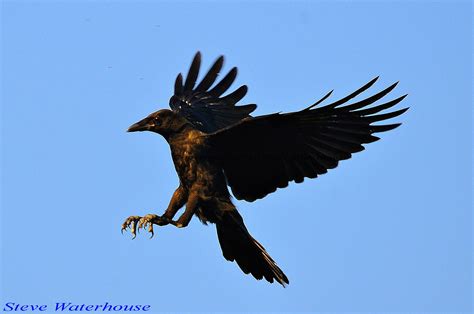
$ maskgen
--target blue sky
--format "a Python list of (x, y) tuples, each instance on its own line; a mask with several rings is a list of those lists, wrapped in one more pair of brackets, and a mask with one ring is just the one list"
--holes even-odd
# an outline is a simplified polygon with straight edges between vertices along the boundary
[[(205, 311), (418, 312), (470, 312), (472, 295), (472, 195), (471, 2), (229, 2), (116, 2), (112, 1), (52, 2), (3, 1), (2, 6), (2, 302), (49, 304), (65, 301), (81, 304), (150, 304), (153, 311)], [(237, 84), (248, 84), (249, 92), (243, 102), (259, 104), (256, 114), (299, 110), (334, 88), (333, 100), (344, 96), (378, 75), (382, 76), (367, 96), (399, 80), (400, 84), (387, 100), (409, 92), (402, 105), (412, 108), (396, 120), (405, 123), (323, 177), (293, 185), (254, 203), (236, 202), (250, 231), (265, 247), (289, 277), (290, 284), (286, 289), (243, 275), (237, 265), (223, 260), (214, 226), (203, 226), (195, 218), (187, 229), (157, 228), (154, 240), (142, 232), (133, 242), (128, 234), (120, 235), (120, 223), (131, 214), (163, 213), (178, 182), (165, 140), (154, 134), (126, 134), (125, 128), (154, 110), (167, 107), (176, 73), (187, 70), (195, 51), (201, 50), (205, 68), (221, 54), (226, 55), (226, 69), (239, 66)]]

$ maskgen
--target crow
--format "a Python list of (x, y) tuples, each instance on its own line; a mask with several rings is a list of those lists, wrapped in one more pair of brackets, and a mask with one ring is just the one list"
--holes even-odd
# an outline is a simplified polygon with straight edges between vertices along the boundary
[[(252, 202), (289, 185), (290, 180), (300, 184), (306, 178), (315, 178), (336, 167), (340, 160), (349, 159), (353, 153), (364, 150), (364, 144), (379, 140), (372, 134), (388, 131), (398, 127), (401, 123), (376, 125), (372, 123), (396, 117), (405, 112), (409, 108), (383, 113), (379, 113), (394, 106), (404, 99), (406, 95), (381, 104), (370, 106), (392, 91), (398, 82), (363, 100), (347, 104), (352, 99), (368, 89), (377, 81), (377, 77), (346, 97), (323, 106), (318, 106), (330, 96), (332, 91), (313, 104), (299, 111), (287, 113), (276, 113), (254, 117), (250, 115), (256, 108), (256, 104), (236, 105), (247, 93), (247, 86), (242, 86), (223, 97), (237, 76), (237, 68), (232, 68), (228, 74), (213, 86), (223, 66), (224, 57), (220, 56), (196, 87), (202, 56), (198, 51), (194, 57), (184, 83), (181, 73), (177, 76), (174, 87), (174, 94), (170, 99), (170, 108), (157, 111), (129, 127), (128, 132), (149, 131), (161, 134), (170, 146), (172, 157), (180, 183), (163, 215), (150, 214), (143, 216), (129, 216), (122, 225), (122, 231), (130, 228), (134, 238), (140, 228), (145, 228), (154, 236), (153, 226), (173, 225), (179, 228), (187, 227), (194, 214), (204, 224), (211, 223), (216, 225), (218, 239), (225, 259), (236, 262), (245, 274), (251, 273), (258, 280), (265, 278), (270, 284), (275, 281), (284, 286), (289, 283), (288, 278), (258, 241), (253, 238), (247, 229), (241, 216), (232, 202), (228, 185), (236, 199)], [(172, 220), (179, 209), (185, 205), (185, 212), (176, 220)]]

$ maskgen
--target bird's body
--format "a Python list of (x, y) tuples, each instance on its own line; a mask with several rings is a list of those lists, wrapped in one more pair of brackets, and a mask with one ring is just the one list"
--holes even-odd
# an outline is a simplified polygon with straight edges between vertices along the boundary
[(216, 217), (218, 209), (216, 205), (217, 200), (230, 203), (230, 194), (228, 190), (223, 172), (219, 165), (212, 162), (207, 156), (208, 147), (204, 133), (188, 125), (172, 138), (168, 140), (174, 165), (179, 178), (181, 188), (185, 195), (196, 195), (198, 202), (195, 214), (197, 215), (202, 222), (207, 223), (207, 222), (216, 223)]
[[(246, 95), (247, 87), (243, 86), (226, 96), (220, 97), (229, 88), (238, 71), (234, 68), (217, 84), (211, 88), (223, 64), (223, 57), (218, 58), (201, 82), (195, 87), (200, 65), (200, 53), (194, 59), (184, 84), (180, 73), (176, 79), (175, 93), (170, 100), (171, 110), (159, 110), (131, 126), (128, 131), (151, 131), (162, 135), (169, 144), (172, 157), (180, 183), (163, 215), (130, 216), (122, 226), (122, 230), (129, 227), (135, 236), (137, 228), (147, 227), (153, 235), (153, 225), (174, 225), (179, 228), (186, 227), (195, 214), (204, 224), (211, 223), (216, 225), (217, 233), (224, 257), (228, 260), (235, 261), (246, 274), (250, 273), (256, 278), (288, 285), (288, 279), (259, 242), (250, 235), (242, 218), (232, 202), (228, 186), (232, 189), (233, 194), (238, 200), (254, 201), (287, 186), (290, 181), (300, 183), (306, 178), (315, 178), (338, 165), (339, 161), (350, 158), (351, 154), (365, 149), (362, 145), (379, 139), (373, 133), (383, 132), (396, 128), (401, 124), (372, 125), (371, 123), (397, 117), (408, 108), (382, 114), (378, 112), (392, 107), (402, 100), (406, 95), (380, 105), (367, 107), (389, 93), (397, 85), (394, 84), (372, 96), (349, 105), (344, 104), (372, 86), (377, 78), (342, 99), (321, 107), (315, 107), (329, 97), (330, 93), (314, 104), (300, 111), (283, 114), (273, 114), (255, 117), (249, 115), (257, 105), (235, 106), (237, 102)], [(182, 206), (187, 207), (177, 221), (172, 220)]]

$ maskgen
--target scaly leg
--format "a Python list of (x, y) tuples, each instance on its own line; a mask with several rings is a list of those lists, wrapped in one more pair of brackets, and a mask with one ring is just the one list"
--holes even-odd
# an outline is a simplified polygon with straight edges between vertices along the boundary
[(180, 217), (176, 223), (172, 221), (170, 222), (174, 225), (179, 228), (182, 228), (187, 226), (191, 220), (198, 206), (199, 198), (197, 193), (191, 193), (187, 201), (186, 205), (186, 209), (185, 211)]
[(166, 211), (163, 216), (159, 216), (155, 214), (148, 214), (143, 217), (137, 216), (132, 216), (128, 217), (122, 225), (121, 233), (128, 228), (130, 228), (134, 239), (136, 237), (136, 233), (139, 229), (148, 227), (148, 232), (150, 232), (152, 238), (154, 234), (153, 225), (154, 224), (161, 226), (166, 225), (170, 223), (176, 226), (177, 222), (171, 220), (177, 212), (186, 202), (188, 194), (185, 189), (180, 186), (175, 191)]
[(163, 216), (170, 220), (173, 219), (179, 209), (184, 206), (188, 198), (188, 192), (181, 186), (179, 186), (175, 191), (165, 212)]

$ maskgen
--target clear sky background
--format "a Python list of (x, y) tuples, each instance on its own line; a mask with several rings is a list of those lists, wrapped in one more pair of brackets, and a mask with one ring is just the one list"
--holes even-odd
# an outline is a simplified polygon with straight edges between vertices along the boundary
[[(472, 295), (472, 229), (471, 202), (472, 150), (471, 47), (472, 11), (470, 2), (282, 2), (117, 2), (111, 1), (49, 2), (3, 1), (2, 12), (2, 302), (49, 304), (65, 301), (81, 304), (151, 304), (153, 311), (359, 311), (417, 311), (470, 312)], [(168, 106), (176, 73), (186, 71), (196, 50), (202, 51), (205, 69), (222, 53), (226, 56), (225, 70), (239, 66), (238, 84), (249, 84), (249, 93), (242, 103), (258, 103), (256, 114), (299, 110), (334, 88), (333, 100), (344, 96), (380, 74), (381, 78), (367, 96), (400, 79), (400, 84), (387, 100), (410, 93), (399, 107), (410, 106), (410, 111), (393, 121), (405, 123), (322, 177), (282, 190), (254, 203), (236, 202), (250, 231), (264, 246), (290, 278), (287, 289), (244, 275), (237, 266), (223, 259), (214, 226), (203, 226), (195, 218), (188, 228), (161, 227), (151, 241), (143, 231), (133, 242), (129, 233), (121, 236), (120, 225), (131, 214), (163, 213), (178, 182), (166, 142), (154, 133), (124, 133), (127, 127), (151, 112)]]

